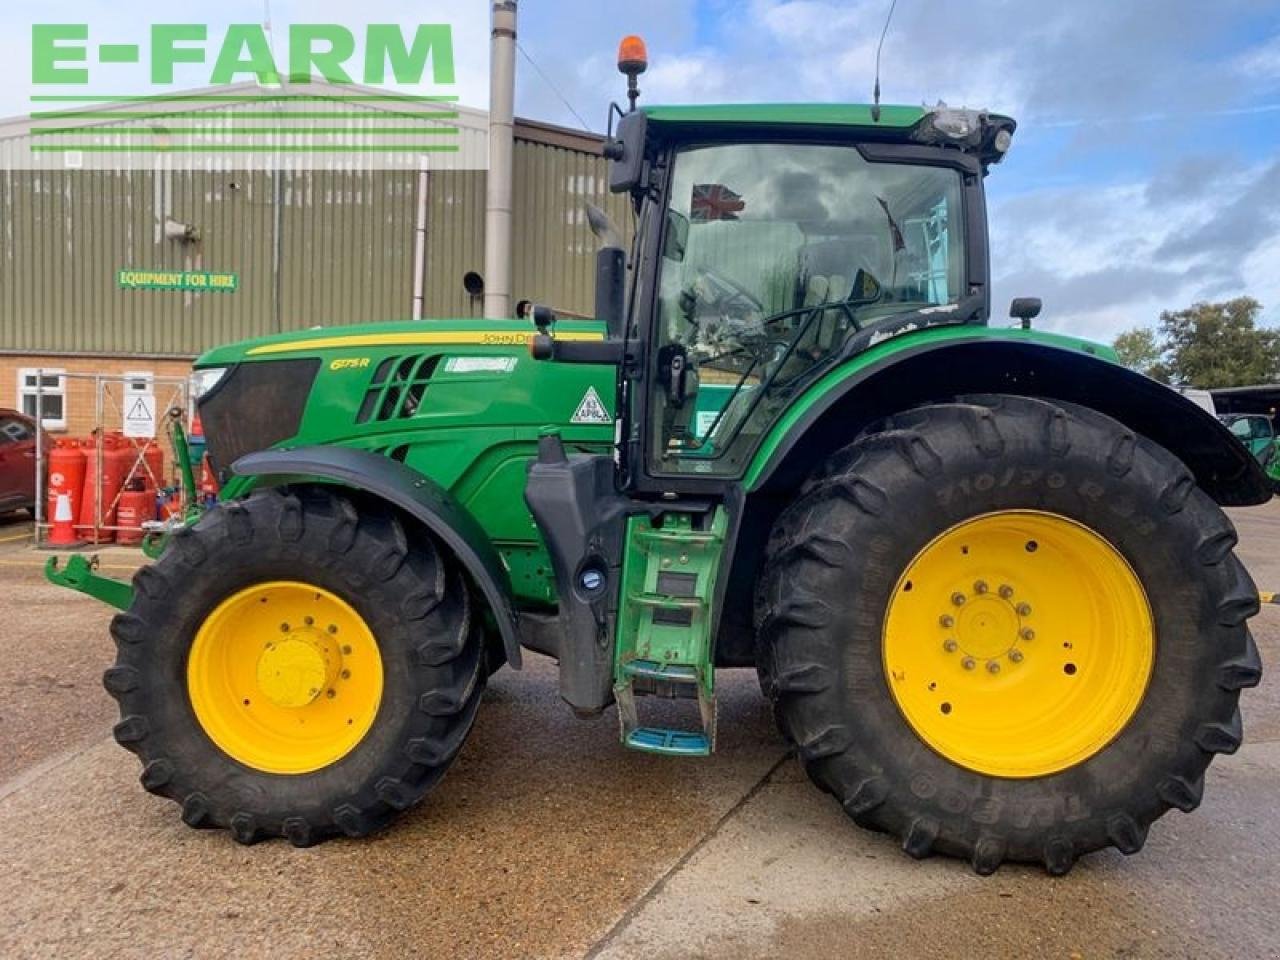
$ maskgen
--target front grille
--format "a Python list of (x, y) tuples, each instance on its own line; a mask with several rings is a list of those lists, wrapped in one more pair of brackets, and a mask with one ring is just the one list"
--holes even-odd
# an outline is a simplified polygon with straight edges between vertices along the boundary
[(232, 463), (246, 454), (266, 449), (297, 434), (320, 362), (318, 358), (243, 363), (234, 368), (210, 391), (197, 401), (211, 464), (219, 477), (225, 480)]

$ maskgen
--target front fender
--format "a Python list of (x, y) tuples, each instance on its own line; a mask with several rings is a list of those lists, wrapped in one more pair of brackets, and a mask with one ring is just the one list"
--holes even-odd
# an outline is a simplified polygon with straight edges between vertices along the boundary
[(1073, 402), (1104, 413), (1169, 450), (1184, 462), (1202, 488), (1222, 506), (1244, 506), (1267, 502), (1272, 494), (1265, 470), (1216, 418), (1169, 387), (1096, 355), (1100, 347), (1070, 338), (1035, 332), (982, 330), (973, 327), (942, 330), (888, 342), (850, 360), (826, 375), (802, 395), (764, 441), (744, 481), (750, 492), (781, 489), (798, 482), (833, 445), (848, 442), (869, 423), (917, 404), (942, 401), (964, 394), (1007, 393)]
[(404, 464), (384, 456), (352, 448), (336, 446), (311, 446), (292, 449), (267, 450), (247, 455), (236, 461), (231, 469), (237, 476), (267, 478), (304, 478), (343, 485), (372, 494), (402, 510), (424, 524), (457, 558), (487, 601), (502, 638), (506, 657), (512, 667), (519, 670), (522, 660), (510, 581), (501, 559), (475, 518), (441, 486)]

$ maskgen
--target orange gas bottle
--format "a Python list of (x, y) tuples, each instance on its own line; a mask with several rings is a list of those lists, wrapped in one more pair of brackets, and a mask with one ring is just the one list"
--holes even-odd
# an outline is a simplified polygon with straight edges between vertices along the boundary
[[(116, 499), (132, 463), (133, 455), (130, 445), (113, 433), (90, 440), (86, 452), (86, 467), (84, 493), (80, 510), (78, 529), (95, 542), (110, 542), (114, 537), (114, 531), (104, 528), (116, 526)], [(96, 527), (99, 497), (102, 505), (101, 528)], [(102, 476), (98, 477), (99, 444), (101, 446)]]
[(48, 461), (48, 479), (46, 520), (52, 521), (56, 513), (58, 495), (68, 494), (72, 516), (76, 517), (82, 496), (86, 467), (86, 455), (78, 440), (57, 439), (49, 452)]
[(131, 453), (134, 462), (140, 449), (143, 453), (143, 462), (131, 463), (132, 469), (125, 485), (140, 479), (146, 488), (154, 489), (165, 486), (163, 472), (163, 450), (154, 440), (135, 440)]
[(120, 545), (138, 545), (143, 539), (142, 522), (154, 519), (155, 509), (155, 498), (153, 492), (143, 484), (141, 480), (135, 480), (121, 493), (117, 511), (117, 521), (119, 528), (116, 539)]

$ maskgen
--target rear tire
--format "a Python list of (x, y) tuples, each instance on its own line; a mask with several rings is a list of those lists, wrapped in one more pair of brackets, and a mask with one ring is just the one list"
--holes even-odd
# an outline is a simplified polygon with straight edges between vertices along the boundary
[[(861, 825), (896, 835), (912, 857), (936, 852), (969, 859), (976, 872), (987, 875), (1006, 860), (1042, 863), (1050, 873), (1063, 874), (1079, 856), (1110, 845), (1129, 855), (1142, 848), (1150, 824), (1173, 806), (1188, 812), (1200, 804), (1206, 768), (1215, 753), (1232, 753), (1241, 743), (1239, 691), (1260, 681), (1260, 658), (1245, 621), (1259, 610), (1255, 586), (1233, 552), (1237, 537), (1231, 523), (1173, 455), (1114, 421), (1084, 407), (998, 395), (926, 407), (898, 415), (829, 458), (775, 525), (757, 592), (756, 619), (760, 674), (784, 736), (794, 745), (810, 777)], [(996, 776), (961, 763), (930, 746), (909, 720), (885, 672), (885, 621), (900, 590), (913, 587), (899, 578), (941, 533), (973, 519), (1010, 511), (1056, 515), (1097, 534), (1126, 561), (1148, 599), (1155, 651), (1140, 701), (1118, 733), (1081, 761), (1039, 776)], [(918, 639), (931, 650), (943, 643), (941, 634)], [(1036, 642), (1061, 648), (1060, 637), (1041, 637)]]
[[(471, 728), (487, 677), (482, 632), (462, 574), (424, 533), (409, 538), (394, 513), (383, 510), (361, 512), (343, 495), (322, 488), (283, 493), (273, 490), (212, 508), (194, 527), (177, 532), (159, 561), (134, 576), (134, 604), (111, 622), (119, 659), (105, 674), (104, 684), (121, 706), (114, 738), (143, 761), (142, 786), (179, 804), (188, 826), (227, 828), (242, 844), (282, 835), (298, 846), (308, 846), (335, 834), (366, 836), (418, 802), (440, 780)], [(367, 731), (346, 753), (317, 769), (299, 773), (275, 773), (219, 747), (192, 703), (218, 699), (194, 686), (188, 664), (194, 641), (220, 605), (263, 584), (298, 581), (339, 599), (364, 620), (381, 661), (380, 688)], [(291, 760), (287, 739), (280, 758)], [(222, 680), (208, 685), (216, 694)]]

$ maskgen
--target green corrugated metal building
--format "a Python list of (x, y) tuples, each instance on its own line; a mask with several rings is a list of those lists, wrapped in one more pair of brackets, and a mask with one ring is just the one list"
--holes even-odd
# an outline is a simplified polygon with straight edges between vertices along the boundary
[[(17, 120), (0, 126), (0, 353), (9, 366), (43, 364), (60, 357), (188, 359), (215, 344), (283, 330), (412, 317), (419, 189), (427, 190), (423, 316), (479, 316), (482, 303), (464, 288), (464, 275), (483, 272), (485, 175), (483, 171), (359, 171), (253, 171), (217, 169), (215, 162), (198, 171), (7, 170), (3, 152), (24, 149), (30, 126)], [(625, 200), (609, 195), (600, 138), (529, 121), (516, 121), (513, 294), (584, 315), (592, 308), (595, 245), (582, 210), (588, 201), (602, 206), (627, 227), (631, 218)], [(122, 269), (212, 272), (237, 275), (234, 293), (121, 288), (118, 273)], [(464, 149), (483, 148), (484, 113), (460, 109)], [(196, 241), (168, 238), (165, 223), (191, 226), (199, 233)], [(0, 406), (11, 405), (7, 383), (0, 379)]]

